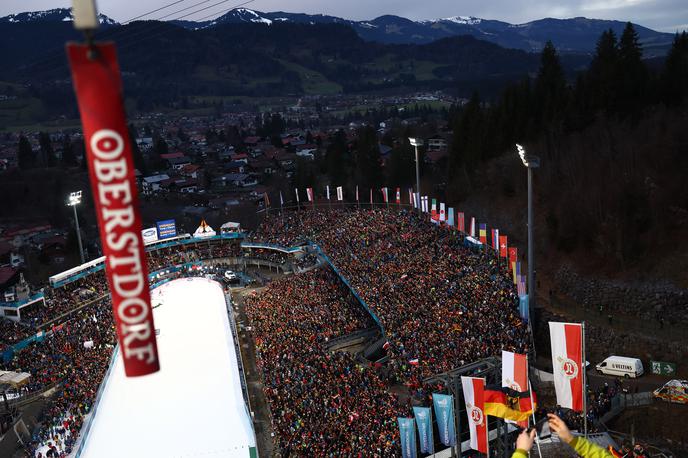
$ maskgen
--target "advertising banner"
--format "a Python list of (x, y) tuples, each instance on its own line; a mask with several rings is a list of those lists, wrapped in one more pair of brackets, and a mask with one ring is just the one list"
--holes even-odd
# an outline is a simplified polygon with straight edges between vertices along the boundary
[(400, 440), (403, 458), (416, 458), (417, 456), (414, 422), (414, 418), (408, 418), (398, 417), (398, 421), (400, 433)]
[(158, 241), (158, 232), (156, 227), (152, 227), (152, 228), (143, 229), (142, 232), (142, 237), (145, 244), (152, 243)]
[(176, 237), (177, 235), (176, 223), (174, 219), (169, 220), (161, 221), (156, 223), (157, 228), (158, 232), (158, 236), (159, 240), (162, 240), (170, 238)]
[(149, 289), (147, 265), (144, 249), (138, 194), (134, 173), (134, 164), (124, 110), (121, 78), (114, 43), (82, 45), (71, 43), (66, 48), (82, 123), (89, 173), (103, 252), (105, 256), (106, 275), (110, 292), (118, 340), (127, 376), (141, 376), (156, 372), (160, 369)]
[(434, 452), (434, 441), (433, 437), (432, 414), (431, 408), (425, 407), (413, 407), (414, 414), (419, 435), (420, 445), (420, 453), (433, 454)]
[(454, 446), (456, 442), (453, 397), (452, 395), (447, 395), (436, 393), (432, 393), (435, 415), (437, 422), (440, 442), (447, 446)]

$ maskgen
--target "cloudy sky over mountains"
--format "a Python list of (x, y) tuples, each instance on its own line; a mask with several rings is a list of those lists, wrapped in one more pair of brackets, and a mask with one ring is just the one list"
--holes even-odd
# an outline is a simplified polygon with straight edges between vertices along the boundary
[[(566, 18), (578, 16), (602, 19), (628, 20), (660, 31), (671, 32), (688, 29), (688, 1), (684, 0), (472, 0), (349, 0), (345, 2), (338, 0), (256, 0), (245, 7), (261, 11), (280, 11), (327, 14), (356, 20), (371, 19), (384, 14), (393, 14), (415, 20), (432, 19), (459, 15), (501, 20), (512, 23), (521, 23), (546, 17)], [(174, 0), (99, 0), (98, 5), (101, 12), (119, 21), (123, 21), (172, 2)], [(0, 16), (24, 11), (39, 10), (71, 6), (71, 0), (1, 0), (0, 5)], [(187, 0), (148, 17), (153, 19), (197, 3), (203, 0)], [(199, 13), (198, 17), (205, 16), (215, 11), (222, 12), (242, 0), (232, 0)], [(222, 0), (206, 2), (179, 15), (218, 3)]]

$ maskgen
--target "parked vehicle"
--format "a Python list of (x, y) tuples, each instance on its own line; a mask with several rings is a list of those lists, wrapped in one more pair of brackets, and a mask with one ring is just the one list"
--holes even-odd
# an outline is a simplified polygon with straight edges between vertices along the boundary
[(688, 380), (671, 380), (664, 385), (653, 392), (653, 397), (662, 400), (673, 403), (688, 404)]
[(624, 357), (618, 356), (610, 356), (596, 366), (597, 371), (603, 374), (615, 376), (622, 376), (626, 378), (636, 378), (644, 374), (644, 370), (643, 365), (641, 360), (637, 358)]

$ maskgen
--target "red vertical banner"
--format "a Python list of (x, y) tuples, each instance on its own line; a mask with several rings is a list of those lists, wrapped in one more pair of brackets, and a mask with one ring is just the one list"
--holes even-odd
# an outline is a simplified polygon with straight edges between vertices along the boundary
[(514, 271), (515, 271), (515, 265), (518, 259), (517, 251), (517, 247), (508, 247), (509, 270)]
[(94, 45), (93, 56), (88, 46), (70, 43), (66, 47), (82, 122), (87, 154), (89, 172), (99, 229), (102, 248), (106, 258), (106, 274), (111, 297), (119, 344), (126, 376), (141, 376), (159, 371), (158, 353), (150, 297), (147, 266), (141, 232), (142, 228), (138, 195), (134, 174), (134, 165), (123, 105), (121, 78), (114, 43)]
[(499, 253), (500, 257), (507, 258), (508, 254), (507, 249), (507, 236), (504, 236), (500, 235), (499, 238)]

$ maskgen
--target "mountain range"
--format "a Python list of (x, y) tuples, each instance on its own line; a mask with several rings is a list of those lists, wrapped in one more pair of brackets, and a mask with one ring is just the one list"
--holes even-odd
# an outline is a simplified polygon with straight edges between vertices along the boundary
[[(270, 25), (277, 23), (314, 24), (338, 24), (350, 27), (364, 40), (389, 44), (426, 44), (439, 39), (463, 35), (470, 35), (481, 40), (491, 42), (503, 47), (533, 52), (540, 52), (547, 40), (551, 40), (560, 53), (588, 53), (594, 52), (596, 42), (603, 31), (611, 29), (619, 36), (626, 22), (620, 21), (592, 19), (581, 17), (566, 19), (545, 18), (521, 24), (512, 24), (501, 21), (465, 16), (456, 16), (432, 20), (416, 21), (393, 15), (386, 15), (365, 21), (356, 21), (327, 15), (280, 12), (261, 12), (239, 7), (215, 19), (202, 21), (172, 20), (173, 24), (192, 30), (212, 28), (225, 24), (248, 23)], [(665, 54), (673, 38), (672, 34), (655, 31), (640, 25), (634, 24), (645, 50), (645, 57), (653, 57)], [(71, 21), (71, 11), (67, 9), (54, 9), (46, 11), (18, 13), (0, 18), (0, 23)], [(110, 27), (120, 25), (115, 21), (101, 13), (100, 17), (101, 25)]]

